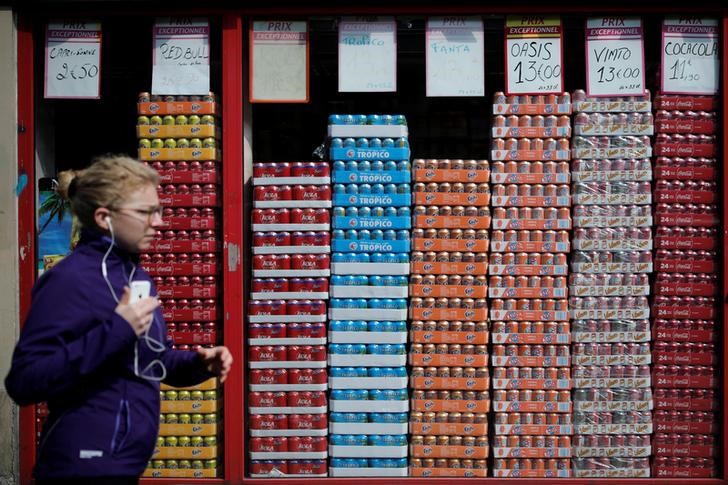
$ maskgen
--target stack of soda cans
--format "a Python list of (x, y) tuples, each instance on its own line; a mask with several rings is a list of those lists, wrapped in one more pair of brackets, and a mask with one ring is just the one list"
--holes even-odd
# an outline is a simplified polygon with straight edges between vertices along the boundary
[(487, 343), (487, 256), (490, 219), (489, 163), (484, 160), (420, 160), (414, 160), (414, 221), (410, 289), (410, 313), (412, 332), (409, 361), (412, 367), (413, 409), (410, 415), (411, 451), (410, 471), (412, 476), (445, 477), (485, 477), (487, 473), (488, 442), (488, 426), (487, 421), (489, 381)]
[(716, 248), (718, 221), (716, 217), (717, 187), (715, 132), (718, 98), (710, 96), (658, 96), (655, 100), (657, 136), (655, 202), (657, 206), (656, 255), (657, 275), (655, 283), (653, 369), (656, 398), (653, 472), (655, 476), (688, 478), (713, 477), (717, 474), (715, 438), (717, 431), (714, 395), (717, 384), (714, 324), (716, 318), (715, 299), (718, 289)]
[(326, 476), (327, 439), (326, 374), (326, 305), (330, 267), (329, 209), (331, 205), (330, 169), (327, 162), (254, 163), (253, 242), (253, 280), (248, 312), (248, 363), (250, 370), (251, 391), (248, 397), (251, 461), (251, 475), (258, 477), (281, 476)]
[(330, 429), (331, 437), (329, 473), (332, 477), (407, 476), (407, 410), (406, 332), (409, 261), (409, 239), (411, 194), (408, 132), (404, 115), (331, 115), (329, 119), (330, 156), (333, 161), (334, 185), (334, 229), (332, 263), (331, 307), (329, 312), (331, 336), (329, 354), (331, 400)]
[(497, 92), (494, 97), (492, 137), (493, 185), (493, 238), (489, 269), (490, 278), (489, 291), (494, 342), (492, 354), (495, 419), (493, 445), (495, 477), (570, 477), (571, 441), (569, 331), (566, 282), (569, 241), (568, 231), (571, 227), (569, 177), (568, 170), (571, 105), (568, 94), (541, 96), (507, 96)]
[[(220, 270), (218, 257), (221, 249), (221, 237), (219, 225), (220, 185), (221, 181), (220, 152), (217, 148), (220, 132), (218, 113), (219, 107), (212, 93), (205, 96), (152, 96), (143, 92), (139, 97), (137, 127), (140, 159), (159, 172), (160, 177), (159, 196), (166, 226), (147, 252), (140, 255), (140, 262), (154, 279), (161, 302), (170, 337), (177, 348), (186, 349), (214, 345), (222, 340), (218, 321), (222, 316), (218, 292)], [(214, 379), (193, 388), (175, 389), (163, 385), (160, 434), (151, 465), (144, 473), (144, 477), (217, 477), (220, 397), (217, 388), (217, 383)]]
[(572, 325), (576, 335), (573, 350), (575, 401), (574, 471), (577, 477), (649, 477), (650, 434), (652, 430), (650, 382), (649, 311), (649, 275), (652, 271), (651, 201), (650, 138), (654, 129), (649, 96), (634, 98), (587, 98), (582, 90), (574, 93), (574, 158), (572, 165), (574, 216), (574, 232), (570, 282)]

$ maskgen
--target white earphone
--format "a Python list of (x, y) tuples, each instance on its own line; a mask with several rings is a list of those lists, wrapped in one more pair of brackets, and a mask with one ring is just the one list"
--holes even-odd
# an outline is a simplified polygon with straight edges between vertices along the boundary
[[(162, 381), (166, 378), (167, 372), (166, 368), (160, 359), (153, 359), (140, 373), (139, 369), (138, 348), (139, 342), (143, 339), (150, 350), (157, 353), (162, 352), (166, 349), (165, 343), (150, 336), (149, 332), (154, 323), (154, 315), (152, 315), (152, 322), (138, 339), (135, 344), (134, 349), (134, 373), (139, 377), (151, 381)], [(101, 267), (102, 275), (107, 285), (114, 300), (118, 304), (119, 300), (108, 277), (107, 260), (110, 253), (115, 245), (115, 239), (113, 227), (110, 216), (108, 215), (103, 218), (108, 224), (111, 237), (111, 242), (107, 250), (102, 259)], [(161, 376), (149, 375), (145, 374), (156, 365), (161, 366)], [(137, 266), (133, 266), (131, 273), (127, 281), (132, 282), (132, 280)]]

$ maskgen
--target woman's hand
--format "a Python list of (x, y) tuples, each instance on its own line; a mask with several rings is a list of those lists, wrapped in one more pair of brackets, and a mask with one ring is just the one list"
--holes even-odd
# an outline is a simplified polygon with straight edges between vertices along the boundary
[(124, 292), (119, 303), (115, 309), (115, 313), (128, 322), (137, 336), (141, 336), (148, 329), (152, 322), (154, 312), (160, 305), (159, 300), (155, 297), (150, 297), (144, 298), (133, 304), (129, 304), (130, 295), (130, 291), (129, 287), (124, 287)]
[(220, 379), (220, 384), (225, 381), (233, 363), (233, 359), (231, 354), (227, 347), (221, 346), (210, 348), (201, 348), (196, 351), (200, 359), (206, 367), (207, 371), (215, 375)]

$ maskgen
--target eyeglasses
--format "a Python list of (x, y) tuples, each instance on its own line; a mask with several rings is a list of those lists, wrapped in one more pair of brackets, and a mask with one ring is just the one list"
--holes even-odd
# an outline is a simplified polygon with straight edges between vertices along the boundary
[(137, 208), (122, 208), (114, 209), (118, 212), (125, 211), (130, 211), (138, 215), (140, 217), (135, 217), (136, 219), (141, 220), (146, 220), (147, 222), (151, 222), (155, 215), (161, 218), (162, 214), (162, 208), (157, 206), (158, 207), (147, 208), (149, 209)]

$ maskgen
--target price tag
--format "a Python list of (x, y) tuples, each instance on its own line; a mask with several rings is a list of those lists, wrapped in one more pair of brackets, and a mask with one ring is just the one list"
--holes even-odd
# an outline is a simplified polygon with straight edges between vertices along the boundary
[(101, 22), (94, 22), (75, 20), (64, 21), (52, 21), (47, 24), (46, 39), (46, 62), (44, 92), (45, 98), (100, 99)]
[(376, 17), (366, 18), (356, 17), (342, 19), (339, 24), (338, 48), (339, 58), (339, 92), (396, 92), (396, 22), (390, 17)]
[(191, 18), (165, 18), (156, 20), (153, 32), (153, 42), (154, 48), (153, 57), (152, 94), (181, 95), (201, 95), (208, 94), (210, 90), (209, 55), (209, 23), (207, 19)]
[(484, 32), (482, 19), (478, 17), (432, 17), (427, 20), (426, 39), (426, 91), (428, 97), (445, 96), (484, 96)]
[(251, 76), (250, 91), (251, 102), (307, 102), (309, 93), (309, 64), (308, 25), (306, 21), (292, 21), (276, 20), (274, 21), (254, 21), (251, 26), (250, 39)]
[(693, 17), (666, 17), (663, 23), (662, 34), (662, 52), (661, 91), (666, 94), (685, 94), (712, 95), (718, 93), (719, 72), (718, 23), (717, 19), (712, 19)]
[(642, 19), (633, 17), (598, 17), (586, 19), (587, 81), (587, 95), (596, 97), (644, 95), (645, 89), (643, 38)]
[(563, 92), (562, 66), (563, 62), (562, 47), (562, 29), (560, 17), (552, 16), (508, 16), (506, 20), (506, 86), (507, 94), (534, 94), (557, 93)]

